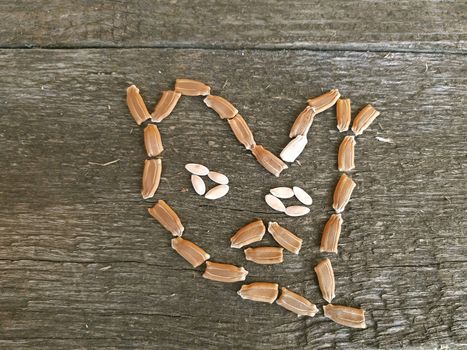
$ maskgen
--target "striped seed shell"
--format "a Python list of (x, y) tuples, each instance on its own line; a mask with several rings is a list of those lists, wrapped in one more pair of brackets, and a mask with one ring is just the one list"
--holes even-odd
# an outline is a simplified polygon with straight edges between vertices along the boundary
[(154, 110), (151, 116), (153, 122), (160, 122), (167, 117), (168, 117), (175, 107), (181, 95), (179, 92), (173, 91), (163, 91), (162, 95), (160, 99), (156, 105)]
[(203, 263), (210, 258), (210, 255), (197, 245), (190, 241), (180, 237), (176, 237), (171, 240), (171, 245), (174, 250), (186, 260), (194, 267), (197, 267)]
[(210, 87), (202, 82), (196, 80), (186, 79), (176, 79), (175, 87), (175, 91), (180, 93), (186, 96), (205, 96), (210, 94)]
[(278, 293), (278, 289), (279, 285), (275, 283), (263, 282), (256, 282), (244, 285), (243, 285), (237, 293), (239, 295), (244, 299), (261, 302), (265, 302), (271, 304), (277, 299)]
[(318, 311), (316, 305), (312, 303), (308, 300), (302, 296), (298, 294), (291, 291), (284, 287), (281, 288), (281, 293), (280, 297), (276, 301), (276, 303), (288, 310), (293, 312), (300, 316), (308, 316), (313, 317)]
[(161, 175), (162, 167), (162, 163), (161, 159), (146, 159), (144, 165), (142, 180), (142, 188), (141, 192), (143, 199), (152, 198), (157, 190), (159, 186)]
[(333, 89), (317, 97), (310, 99), (307, 101), (309, 106), (313, 107), (314, 109), (315, 114), (321, 113), (322, 112), (333, 106), (339, 98), (340, 94), (338, 90), (337, 89)]
[(363, 133), (363, 131), (367, 129), (375, 119), (379, 116), (380, 112), (375, 109), (374, 107), (369, 104), (363, 108), (357, 115), (354, 120), (352, 126), (352, 131), (353, 131), (355, 135), (359, 135)]
[(354, 136), (346, 136), (341, 143), (339, 148), (338, 155), (338, 167), (339, 171), (343, 172), (347, 172), (355, 168), (354, 159), (354, 153), (356, 141)]
[(210, 262), (212, 261), (206, 261), (206, 268), (203, 277), (210, 280), (228, 283), (231, 283), (239, 281), (244, 281), (248, 273), (243, 267), (238, 267), (234, 265), (229, 264)]
[(209, 171), (209, 169), (203, 165), (194, 163), (189, 163), (185, 165), (185, 169), (191, 173), (195, 175), (202, 176), (204, 176), (208, 175)]
[(285, 206), (282, 201), (278, 198), (270, 194), (268, 194), (265, 196), (265, 200), (268, 205), (273, 209), (280, 212), (285, 212), (286, 209)]
[(285, 228), (281, 226), (276, 222), (269, 222), (268, 227), (268, 231), (272, 236), (277, 243), (292, 253), (298, 254), (301, 248), (302, 243), (302, 239), (297, 236)]
[(172, 233), (173, 236), (180, 236), (183, 234), (184, 228), (178, 216), (168, 204), (163, 200), (159, 200), (152, 208), (148, 208), (148, 212), (168, 231)]
[(257, 219), (239, 229), (230, 239), (232, 248), (240, 248), (255, 242), (261, 241), (266, 231), (263, 221), (259, 219)]
[(227, 185), (229, 182), (229, 180), (227, 176), (221, 173), (212, 171), (209, 171), (208, 176), (212, 181), (218, 183), (218, 184)]
[(326, 252), (337, 253), (337, 249), (343, 221), (341, 214), (332, 214), (331, 216), (325, 225), (322, 234), (321, 242), (320, 247), (320, 252)]
[(335, 282), (333, 269), (330, 260), (327, 258), (319, 262), (314, 268), (318, 279), (319, 285), (323, 297), (329, 304), (335, 296)]
[(229, 186), (227, 185), (218, 185), (208, 191), (205, 195), (205, 197), (206, 199), (215, 200), (225, 196), (228, 192), (229, 190)]
[(336, 212), (339, 213), (343, 212), (350, 199), (351, 195), (353, 191), (356, 186), (356, 184), (351, 177), (347, 176), (346, 174), (342, 174), (336, 186), (333, 197), (333, 207)]
[(288, 168), (288, 167), (282, 160), (266, 149), (260, 145), (256, 145), (251, 151), (257, 160), (264, 168), (277, 177), (279, 177), (280, 173), (284, 170)]
[(293, 189), (294, 194), (297, 199), (302, 203), (305, 205), (312, 205), (312, 198), (306, 191), (301, 188), (297, 186), (294, 186)]
[(144, 130), (144, 141), (146, 152), (149, 157), (153, 157), (157, 156), (164, 150), (162, 142), (160, 133), (156, 125), (152, 124), (148, 124)]
[(151, 117), (141, 96), (138, 89), (135, 85), (131, 85), (131, 86), (127, 88), (127, 104), (131, 114), (136, 123), (140, 125), (145, 121)]
[(278, 264), (283, 262), (283, 248), (279, 247), (256, 247), (254, 248), (248, 248), (244, 250), (245, 257), (247, 261), (252, 261), (258, 264)]
[(306, 136), (313, 122), (315, 114), (313, 107), (307, 106), (299, 115), (294, 122), (291, 129), (289, 133), (289, 138), (294, 138), (300, 135)]
[(350, 307), (341, 305), (328, 304), (323, 306), (324, 312), (324, 316), (332, 320), (337, 323), (348, 327), (357, 328), (366, 328), (365, 315), (364, 316), (365, 311), (363, 309)]
[(351, 100), (347, 98), (348, 99), (341, 99), (337, 100), (336, 105), (336, 109), (337, 129), (341, 132), (343, 132), (348, 130), (350, 125), (351, 117)]
[(204, 102), (208, 107), (213, 109), (222, 119), (229, 119), (233, 118), (238, 114), (238, 110), (228, 101), (222, 97), (212, 95), (208, 95), (204, 100)]
[(292, 198), (294, 196), (294, 192), (292, 188), (288, 187), (275, 187), (277, 188), (270, 189), (270, 193), (279, 198), (284, 199)]
[(204, 195), (206, 191), (206, 186), (203, 180), (200, 176), (192, 174), (191, 177), (191, 181), (193, 188), (198, 195)]
[(309, 208), (304, 206), (294, 205), (295, 206), (290, 206), (286, 208), (285, 214), (292, 217), (304, 216), (310, 212), (310, 210)]
[(234, 117), (227, 120), (233, 132), (237, 139), (245, 148), (249, 150), (253, 148), (256, 144), (251, 130), (244, 119), (239, 113)]
[(292, 139), (284, 148), (280, 154), (281, 159), (287, 162), (294, 162), (303, 151), (305, 147), (308, 142), (307, 137), (302, 135), (298, 135), (298, 136)]

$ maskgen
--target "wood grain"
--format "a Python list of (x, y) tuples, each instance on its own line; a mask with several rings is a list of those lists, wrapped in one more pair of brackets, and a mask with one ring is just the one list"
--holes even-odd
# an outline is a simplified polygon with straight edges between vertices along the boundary
[[(228, 348), (269, 349), (300, 348), (313, 349), (460, 345), (466, 343), (467, 243), (465, 228), (465, 125), (466, 69), (464, 56), (440, 54), (287, 51), (142, 49), (38, 50), (0, 50), (1, 101), (0, 144), (0, 346), (6, 348), (108, 348), (207, 349)], [(233, 101), (252, 129), (258, 142), (277, 154), (288, 142), (288, 131), (307, 99), (335, 86), (352, 101), (353, 114), (370, 101), (382, 114), (357, 140), (354, 196), (346, 209), (338, 256), (319, 254), (320, 233), (331, 212), (332, 192), (338, 179), (337, 151), (344, 134), (337, 133), (334, 109), (317, 116), (309, 134), (309, 144), (298, 160), (278, 179), (266, 172), (234, 138), (228, 124), (203, 105), (202, 99), (182, 97), (173, 114), (159, 125), (164, 145), (162, 182), (154, 200), (143, 201), (140, 196), (140, 179), (144, 160), (143, 129), (136, 126), (125, 105), (125, 88), (136, 83), (151, 110), (162, 91), (172, 87), (176, 77), (190, 77), (210, 84), (213, 92)], [(213, 260), (242, 265), (250, 272), (246, 282), (272, 281), (302, 294), (320, 307), (320, 313), (313, 318), (299, 318), (277, 306), (244, 301), (235, 294), (241, 284), (228, 285), (207, 281), (170, 248), (170, 235), (148, 215), (146, 208), (162, 197), (180, 214), (187, 237), (211, 254)], [(245, 261), (241, 250), (229, 249), (229, 236), (255, 217), (277, 221), (305, 239), (299, 256), (286, 253), (282, 265), (264, 267)], [(323, 256), (330, 256), (336, 277), (336, 303), (367, 309), (368, 330), (346, 329), (323, 318), (321, 298), (313, 267)], [(262, 199), (270, 187), (298, 185), (314, 196), (311, 214), (298, 220), (273, 212)], [(190, 186), (190, 177), (182, 165), (197, 161), (230, 176), (231, 192), (215, 203), (195, 195)], [(376, 136), (391, 138), (395, 144), (378, 142)], [(88, 163), (104, 163), (120, 159), (107, 167)], [(274, 243), (268, 234), (262, 245)], [(96, 40), (88, 30), (90, 41)]]

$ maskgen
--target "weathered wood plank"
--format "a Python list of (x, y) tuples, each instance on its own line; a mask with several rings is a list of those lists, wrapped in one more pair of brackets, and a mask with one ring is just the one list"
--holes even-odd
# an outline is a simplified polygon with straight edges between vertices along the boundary
[(465, 52), (467, 40), (466, 20), (467, 6), (464, 1), (433, 1), (427, 0), (383, 1), (379, 0), (321, 1), (296, 0), (284, 2), (279, 0), (265, 0), (250, 2), (238, 0), (223, 2), (210, 0), (201, 2), (188, 0), (168, 1), (150, 1), (144, 0), (128, 2), (114, 1), (69, 1), (55, 0), (47, 1), (3, 1), (0, 5), (0, 16), (5, 30), (0, 31), (0, 42), (3, 47), (80, 47), (85, 46), (100, 47), (104, 46), (113, 47), (143, 46), (147, 47), (174, 46), (183, 47), (286, 48), (434, 51)]
[[(466, 71), (464, 58), (459, 55), (310, 52), (143, 49), (131, 50), (0, 50), (2, 113), (0, 124), (0, 345), (7, 348), (158, 348), (162, 349), (269, 348), (341, 348), (421, 346), (465, 344), (467, 272), (465, 222), (465, 112)], [(125, 89), (131, 82), (138, 85), (151, 109), (161, 90), (171, 87), (176, 77), (194, 77), (211, 84), (213, 91), (236, 103), (260, 142), (277, 154), (288, 141), (288, 129), (308, 98), (334, 86), (352, 99), (354, 112), (370, 101), (382, 112), (380, 119), (357, 140), (355, 181), (359, 184), (344, 216), (344, 227), (338, 256), (332, 258), (336, 279), (336, 302), (366, 308), (369, 328), (365, 331), (345, 329), (323, 318), (322, 311), (313, 319), (301, 319), (276, 306), (243, 301), (235, 294), (240, 285), (223, 285), (205, 280), (170, 249), (170, 237), (147, 215), (146, 208), (154, 202), (140, 199), (139, 188), (144, 152), (141, 130), (132, 121), (125, 104)], [(330, 212), (331, 195), (339, 174), (336, 168), (337, 148), (343, 136), (336, 132), (333, 110), (318, 116), (312, 128), (310, 142), (300, 160), (277, 179), (265, 172), (235, 140), (228, 126), (196, 98), (182, 98), (173, 115), (159, 125), (165, 146), (163, 179), (157, 197), (166, 199), (179, 213), (186, 227), (186, 235), (209, 251), (214, 259), (244, 265), (250, 272), (248, 281), (271, 280), (304, 294), (319, 305), (323, 304), (312, 267), (319, 259), (320, 232)], [(300, 256), (286, 255), (283, 265), (266, 267), (245, 262), (241, 251), (228, 248), (231, 233), (254, 217), (280, 221), (305, 239)], [(230, 175), (232, 188), (227, 198), (211, 203), (182, 189), (191, 187), (183, 164), (195, 160)], [(310, 215), (300, 219), (286, 219), (271, 212), (262, 199), (269, 187), (298, 184), (312, 193), (314, 201)], [(87, 163), (115, 160), (121, 161), (105, 168)], [(391, 137), (395, 144), (379, 143), (374, 136)]]

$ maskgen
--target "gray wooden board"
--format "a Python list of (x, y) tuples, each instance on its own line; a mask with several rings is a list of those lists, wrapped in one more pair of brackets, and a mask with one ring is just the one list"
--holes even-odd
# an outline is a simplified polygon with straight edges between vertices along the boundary
[[(435, 54), (289, 51), (141, 49), (39, 50), (0, 50), (1, 101), (0, 144), (0, 344), (4, 348), (115, 348), (206, 349), (227, 348), (304, 349), (459, 345), (466, 344), (467, 239), (465, 233), (465, 119), (466, 75), (465, 56)], [(204, 106), (201, 98), (182, 97), (173, 114), (159, 125), (165, 146), (163, 178), (155, 199), (164, 198), (179, 214), (186, 228), (185, 237), (201, 245), (218, 261), (243, 265), (250, 272), (247, 281), (274, 281), (300, 293), (319, 305), (320, 312), (315, 318), (299, 318), (280, 307), (241, 300), (236, 294), (241, 284), (220, 284), (201, 278), (202, 268), (193, 269), (170, 248), (170, 236), (145, 211), (156, 199), (144, 201), (139, 194), (144, 152), (141, 129), (132, 121), (125, 103), (125, 88), (132, 83), (138, 85), (151, 110), (161, 91), (171, 88), (177, 77), (197, 78), (211, 85), (212, 92), (232, 100), (250, 125), (258, 142), (277, 154), (288, 141), (288, 130), (308, 98), (335, 87), (352, 100), (353, 114), (370, 101), (382, 113), (375, 123), (357, 139), (355, 180), (358, 186), (344, 216), (344, 224), (337, 256), (330, 255), (336, 273), (336, 303), (365, 308), (369, 328), (360, 331), (340, 326), (322, 317), (322, 300), (312, 266), (323, 257), (318, 248), (322, 227), (331, 213), (331, 196), (339, 175), (336, 166), (336, 152), (344, 134), (337, 133), (333, 108), (319, 115), (312, 127), (306, 152), (278, 179), (267, 173), (234, 138), (227, 124)], [(283, 265), (259, 266), (245, 261), (241, 250), (229, 249), (229, 238), (235, 230), (256, 217), (280, 222), (305, 240), (299, 256), (286, 253)], [(298, 184), (313, 194), (312, 214), (298, 219), (288, 218), (270, 211), (262, 198), (272, 186)], [(183, 164), (198, 161), (231, 177), (231, 192), (221, 200), (211, 202), (194, 194)], [(117, 163), (107, 166), (92, 165), (88, 162), (104, 163), (118, 159)], [(393, 139), (393, 144), (377, 141), (376, 136)], [(262, 244), (274, 244), (268, 235)]]
[(3, 47), (36, 47), (131, 46), (226, 47), (243, 48), (247, 47), (376, 50), (391, 50), (467, 52), (467, 6), (465, 1), (398, 0), (358, 0), (342, 1), (338, 0), (316, 1), (300, 0), (288, 1), (274, 0), (244, 1), (240, 0), (222, 1), (207, 0), (203, 1), (182, 0), (168, 1), (125, 1), (51, 0), (46, 2), (38, 0), (0, 1), (0, 16), (1, 20), (0, 41)]

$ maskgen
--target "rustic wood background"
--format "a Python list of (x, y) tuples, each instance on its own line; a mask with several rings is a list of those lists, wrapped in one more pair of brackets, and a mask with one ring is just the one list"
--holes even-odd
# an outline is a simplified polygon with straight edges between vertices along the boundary
[[(464, 1), (227, 1), (40, 1), (0, 1), (0, 287), (0, 347), (6, 349), (231, 349), (426, 348), (467, 346), (467, 315), (466, 161), (467, 7)], [(234, 102), (253, 130), (258, 141), (277, 154), (288, 141), (288, 130), (307, 99), (335, 86), (352, 100), (353, 113), (370, 101), (382, 115), (357, 141), (355, 181), (359, 184), (346, 211), (338, 256), (332, 257), (336, 278), (336, 302), (365, 308), (369, 327), (365, 330), (346, 329), (324, 318), (321, 311), (315, 318), (299, 318), (278, 306), (244, 301), (235, 294), (241, 283), (228, 285), (208, 281), (170, 249), (170, 237), (146, 212), (154, 200), (142, 201), (139, 191), (144, 154), (142, 132), (130, 117), (125, 102), (125, 88), (132, 83), (138, 85), (151, 110), (161, 91), (172, 87), (176, 77), (192, 77), (210, 84), (214, 92)], [(183, 97), (172, 116), (159, 125), (165, 146), (163, 179), (156, 197), (166, 199), (179, 213), (186, 227), (186, 237), (199, 243), (217, 260), (243, 265), (250, 271), (248, 281), (275, 281), (301, 293), (321, 307), (323, 303), (312, 267), (322, 256), (318, 250), (321, 230), (331, 211), (331, 195), (339, 174), (336, 168), (337, 147), (343, 136), (336, 131), (334, 109), (319, 115), (310, 132), (310, 143), (300, 158), (278, 179), (267, 173), (235, 140), (228, 125), (203, 105), (201, 98)], [(305, 239), (300, 256), (286, 255), (283, 265), (266, 267), (246, 262), (241, 251), (228, 248), (230, 234), (255, 217), (278, 221)], [(298, 184), (313, 194), (312, 214), (300, 219), (286, 218), (269, 210), (262, 198), (272, 186)], [(193, 194), (183, 164), (196, 161), (229, 175), (232, 187), (228, 196), (213, 203)], [(393, 144), (376, 141), (376, 136), (393, 139)], [(108, 167), (92, 164), (119, 160)]]

